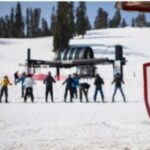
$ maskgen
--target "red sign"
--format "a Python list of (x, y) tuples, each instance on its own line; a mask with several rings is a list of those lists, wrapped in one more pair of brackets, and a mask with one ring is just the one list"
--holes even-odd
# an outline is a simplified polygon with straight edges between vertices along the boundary
[(150, 118), (150, 63), (146, 63), (143, 65), (143, 69), (144, 83), (144, 96), (146, 108), (149, 116)]

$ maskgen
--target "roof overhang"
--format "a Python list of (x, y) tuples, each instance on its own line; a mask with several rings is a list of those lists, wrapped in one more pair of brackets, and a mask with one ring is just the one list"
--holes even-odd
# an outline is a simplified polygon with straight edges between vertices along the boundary
[(146, 12), (150, 12), (150, 1), (125, 1), (121, 2), (116, 2), (115, 7), (115, 8), (120, 9), (127, 11), (135, 11)]

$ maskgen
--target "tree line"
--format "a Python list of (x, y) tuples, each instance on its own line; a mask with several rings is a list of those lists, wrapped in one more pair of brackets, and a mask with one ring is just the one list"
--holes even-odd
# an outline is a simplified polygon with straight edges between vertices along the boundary
[[(86, 31), (86, 30), (95, 29), (115, 28), (120, 27), (124, 27), (128, 26), (128, 23), (127, 23), (125, 18), (122, 18), (120, 10), (116, 10), (112, 18), (109, 18), (109, 13), (102, 8), (99, 8), (96, 15), (93, 29), (92, 27), (88, 17), (87, 14), (86, 2), (79, 2), (78, 6), (75, 9), (74, 4), (74, 2), (57, 2), (57, 8), (53, 7), (51, 17), (50, 16), (51, 23), (49, 26), (46, 20), (47, 19), (41, 18), (41, 9), (39, 8), (27, 8), (26, 11), (26, 16), (22, 16), (22, 10), (21, 5), (18, 1), (15, 8), (12, 7), (9, 15), (3, 16), (5, 17), (0, 17), (0, 37), (7, 38), (28, 38), (35, 37), (48, 36), (53, 35), (54, 37), (54, 50), (56, 50), (62, 48), (68, 47), (68, 43), (69, 39), (73, 38), (74, 35), (81, 35), (83, 38)], [(136, 27), (141, 27), (150, 26), (150, 22), (147, 21), (144, 13), (139, 13), (136, 18), (132, 18), (130, 27), (131, 26)]]

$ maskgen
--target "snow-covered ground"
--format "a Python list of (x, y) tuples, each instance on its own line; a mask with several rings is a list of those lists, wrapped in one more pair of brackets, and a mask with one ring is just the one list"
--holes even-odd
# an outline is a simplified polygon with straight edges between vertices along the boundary
[[(123, 103), (119, 91), (116, 96), (116, 103), (111, 103), (114, 86), (110, 84), (113, 79), (113, 69), (111, 65), (99, 65), (98, 70), (105, 82), (104, 89), (105, 99), (108, 103), (101, 103), (100, 95), (97, 98), (100, 103), (93, 103), (93, 96), (94, 92), (93, 79), (86, 80), (91, 84), (89, 95), (90, 103), (79, 103), (79, 99), (74, 99), (74, 103), (63, 103), (64, 86), (62, 86), (62, 81), (57, 82), (54, 86), (54, 95), (55, 103), (50, 103), (46, 104), (44, 100), (45, 88), (42, 82), (37, 81), (34, 88), (35, 102), (33, 105), (29, 99), (27, 104), (24, 104), (22, 98), (20, 98), (20, 84), (9, 87), (9, 104), (4, 103), (0, 104), (0, 150), (53, 150), (118, 150), (150, 150), (149, 138), (150, 136), (150, 121), (148, 117), (144, 103), (143, 90), (143, 75), (142, 68), (143, 63), (149, 62), (150, 52), (150, 28), (125, 28), (123, 29), (112, 29), (88, 31), (84, 38), (76, 37), (70, 41), (70, 45), (90, 45), (93, 49), (97, 58), (104, 57), (114, 58), (114, 47), (117, 43), (123, 45), (124, 49), (124, 56), (128, 61), (124, 68), (124, 76), (125, 84), (123, 87), (126, 97), (128, 103)], [(18, 64), (25, 64), (27, 49), (31, 47), (31, 58), (37, 59), (50, 60), (54, 59), (54, 54), (52, 52), (52, 37), (48, 37), (44, 38), (24, 39), (0, 39), (0, 79), (7, 73), (13, 83), (13, 74), (17, 69), (20, 73), (26, 68)], [(66, 75), (71, 72), (69, 69), (62, 69), (61, 73)], [(55, 74), (55, 69), (37, 70), (45, 73), (49, 70), (51, 70), (53, 75)]]

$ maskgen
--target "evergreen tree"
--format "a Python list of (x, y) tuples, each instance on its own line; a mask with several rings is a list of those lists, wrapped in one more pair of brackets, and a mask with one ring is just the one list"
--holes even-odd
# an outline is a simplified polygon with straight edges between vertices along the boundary
[(46, 36), (50, 35), (50, 31), (48, 27), (47, 21), (43, 18), (42, 19), (42, 27), (41, 31), (42, 29), (41, 33), (42, 31), (42, 36)]
[(69, 5), (70, 8), (69, 13), (70, 27), (70, 34), (71, 34), (70, 36), (72, 39), (75, 32), (75, 28), (74, 17), (74, 3), (72, 2), (70, 2), (70, 7)]
[(111, 29), (114, 25), (113, 26), (113, 21), (114, 20), (110, 19), (109, 18), (108, 25)]
[(91, 25), (88, 17), (86, 16), (85, 20), (86, 24), (86, 30), (91, 30)]
[(111, 21), (110, 19), (109, 26), (115, 28), (120, 26), (121, 22), (121, 15), (120, 10), (116, 10), (114, 15), (112, 19)]
[(40, 25), (40, 21), (41, 9), (39, 8), (35, 8), (33, 11), (32, 9), (30, 10), (31, 16), (31, 26), (30, 24), (31, 28), (32, 37), (36, 37), (40, 36), (40, 32), (41, 33), (39, 25)]
[(147, 26), (147, 23), (146, 18), (144, 13), (139, 13), (137, 17), (135, 19), (135, 23), (137, 27), (142, 27)]
[(9, 38), (11, 34), (10, 22), (9, 17), (10, 16), (6, 15), (4, 20), (5, 22), (5, 38)]
[(5, 37), (5, 30), (6, 30), (4, 18), (2, 16), (0, 19), (0, 35), (1, 37)]
[(70, 10), (69, 6), (70, 6), (69, 2), (58, 2), (57, 9), (56, 20), (55, 29), (56, 29), (54, 33), (54, 51), (56, 51), (61, 48), (65, 48), (68, 47), (69, 43), (71, 29), (70, 26), (70, 21), (69, 14)]
[(76, 10), (76, 33), (80, 35), (84, 36), (85, 33), (87, 28), (87, 21), (86, 10), (86, 6), (85, 2), (79, 2), (79, 5)]
[(14, 22), (15, 26), (15, 31), (14, 35), (16, 38), (20, 38), (24, 37), (24, 24), (22, 15), (21, 6), (19, 2), (18, 2), (16, 7), (15, 18), (15, 24)]
[(31, 12), (29, 8), (27, 8), (26, 11), (26, 37), (32, 37), (31, 28), (31, 22), (30, 24), (31, 20)]
[(127, 25), (126, 21), (127, 20), (123, 19), (121, 25), (121, 27), (126, 27)]
[(98, 13), (95, 20), (94, 24), (94, 28), (97, 29), (107, 28), (108, 26), (108, 13), (101, 8), (99, 8)]
[(10, 27), (9, 25), (10, 31), (10, 36), (8, 37), (13, 37), (15, 33), (15, 25), (14, 25), (15, 23), (15, 19), (14, 8), (11, 8), (10, 21)]
[(53, 36), (54, 35), (56, 24), (56, 16), (55, 7), (53, 7), (52, 10), (51, 21), (50, 32)]
[(135, 20), (136, 19), (132, 18), (131, 25), (133, 27), (135, 27)]

